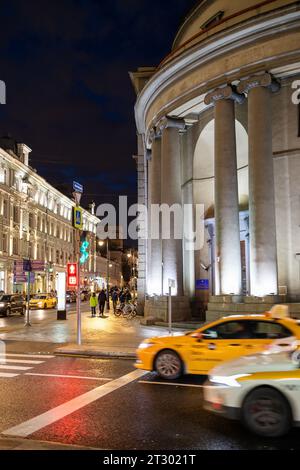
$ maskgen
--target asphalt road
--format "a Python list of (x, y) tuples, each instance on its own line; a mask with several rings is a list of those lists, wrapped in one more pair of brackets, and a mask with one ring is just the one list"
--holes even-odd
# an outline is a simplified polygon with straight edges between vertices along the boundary
[(265, 439), (250, 435), (241, 425), (210, 414), (202, 409), (202, 389), (203, 377), (187, 377), (172, 384), (158, 380), (154, 373), (142, 375), (140, 371), (135, 370), (131, 360), (56, 357), (51, 354), (51, 344), (38, 351), (36, 345), (18, 343), (16, 352), (16, 343), (10, 340), (6, 345), (6, 354), (1, 357), (7, 361), (0, 363), (0, 448), (2, 437), (21, 437), (27, 439), (31, 442), (45, 441), (104, 449), (143, 450), (210, 449), (214, 450), (243, 449), (300, 449), (300, 430), (294, 429), (288, 436), (278, 439)]

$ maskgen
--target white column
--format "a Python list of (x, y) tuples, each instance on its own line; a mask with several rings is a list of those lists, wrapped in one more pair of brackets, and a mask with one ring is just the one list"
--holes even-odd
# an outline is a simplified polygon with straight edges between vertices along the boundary
[(273, 159), (272, 148), (272, 128), (271, 93), (279, 89), (279, 83), (274, 80), (270, 74), (266, 73), (241, 81), (238, 87), (239, 91), (248, 93), (248, 127), (249, 149), (249, 217), (250, 239), (250, 284), (251, 294), (260, 297), (270, 294), (276, 295), (278, 291), (277, 264), (276, 231), (275, 213)]
[[(162, 149), (161, 179), (162, 183), (161, 188), (161, 200), (162, 204), (166, 204), (170, 209), (173, 204), (176, 204), (182, 208), (181, 176), (181, 167), (180, 140), (179, 131), (184, 129), (185, 124), (183, 120), (179, 119), (166, 118), (163, 122), (162, 129)], [(176, 235), (174, 231), (173, 217), (171, 217), (170, 232), (170, 239), (162, 239), (163, 286), (163, 293), (168, 293), (168, 279), (175, 279), (175, 289), (172, 289), (172, 293), (179, 296), (183, 296), (183, 260), (182, 239), (176, 239)]]
[(221, 295), (240, 294), (242, 290), (239, 213), (237, 170), (235, 126), (235, 101), (242, 102), (244, 99), (243, 95), (239, 95), (229, 86), (217, 89), (210, 93), (205, 98), (205, 104), (214, 104), (215, 133), (215, 159), (214, 163), (215, 183), (215, 216), (216, 238), (216, 293)]
[(149, 281), (147, 284), (147, 289), (150, 294), (162, 295), (162, 248), (161, 231), (159, 225), (159, 218), (153, 217), (151, 219), (151, 209), (155, 205), (157, 206), (161, 204), (161, 133), (154, 132), (152, 139), (152, 146), (151, 159), (149, 162), (149, 198), (148, 202), (149, 222), (148, 233), (151, 239), (149, 244), (150, 248), (149, 265)]

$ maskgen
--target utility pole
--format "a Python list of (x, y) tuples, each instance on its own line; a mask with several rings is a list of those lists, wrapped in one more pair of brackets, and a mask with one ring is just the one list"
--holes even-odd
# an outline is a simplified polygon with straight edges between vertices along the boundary
[(106, 247), (107, 265), (107, 311), (111, 310), (110, 309), (109, 294), (109, 286), (110, 276), (109, 269), (110, 259), (109, 244), (109, 240), (107, 237), (106, 242)]
[(81, 346), (81, 305), (80, 282), (80, 236), (82, 229), (82, 211), (79, 205), (80, 201), (83, 191), (83, 186), (73, 180), (73, 195), (75, 200), (75, 204), (73, 220), (73, 225), (76, 230), (75, 250), (76, 250), (77, 276), (77, 300), (76, 304), (77, 318), (77, 344)]

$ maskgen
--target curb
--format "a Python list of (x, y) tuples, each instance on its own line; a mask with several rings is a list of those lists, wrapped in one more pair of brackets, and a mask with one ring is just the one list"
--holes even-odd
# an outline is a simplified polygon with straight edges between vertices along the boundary
[(59, 348), (54, 351), (54, 355), (61, 356), (66, 356), (89, 357), (100, 357), (104, 358), (109, 357), (109, 358), (128, 359), (136, 359), (136, 355), (135, 352), (113, 351), (94, 350), (86, 349), (63, 348)]

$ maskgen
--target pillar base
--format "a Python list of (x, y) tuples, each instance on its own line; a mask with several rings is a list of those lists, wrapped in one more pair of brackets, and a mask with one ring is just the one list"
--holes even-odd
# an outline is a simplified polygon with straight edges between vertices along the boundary
[[(155, 321), (168, 322), (168, 296), (152, 296), (145, 300), (144, 316), (146, 320), (150, 319), (154, 322)], [(172, 296), (172, 321), (185, 321), (191, 319), (191, 315), (190, 300), (187, 296)]]
[(67, 315), (66, 310), (59, 310), (61, 311), (57, 311), (57, 320), (67, 320)]

